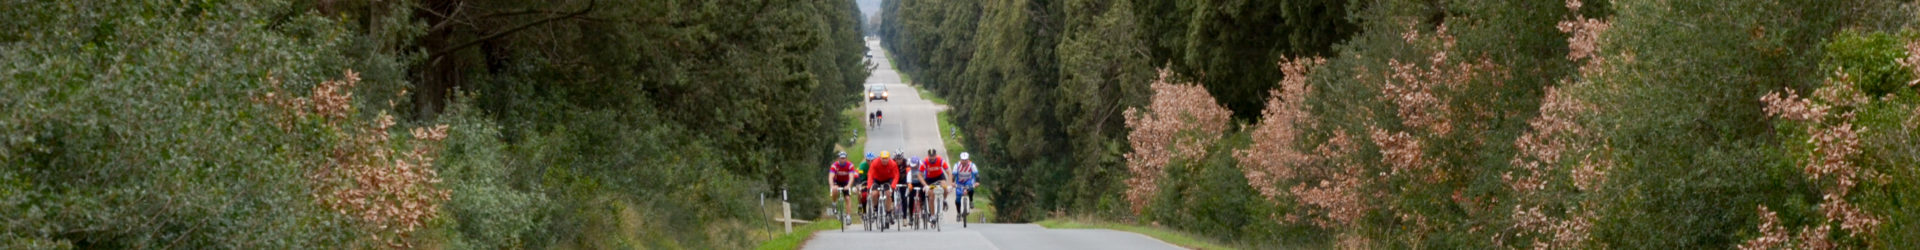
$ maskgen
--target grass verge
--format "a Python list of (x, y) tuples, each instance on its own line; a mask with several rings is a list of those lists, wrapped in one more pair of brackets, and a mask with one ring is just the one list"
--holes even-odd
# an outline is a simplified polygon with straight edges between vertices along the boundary
[(946, 111), (937, 112), (937, 118), (942, 139), (948, 155), (955, 161), (958, 161), (958, 152), (968, 152), (966, 147), (961, 142), (960, 134), (955, 133), (955, 127), (952, 121), (951, 114)]
[(841, 112), (846, 122), (842, 129), (842, 134), (847, 136), (851, 139), (847, 141), (836, 141), (836, 148), (848, 153), (851, 160), (858, 160), (862, 158), (865, 153), (864, 148), (866, 140), (866, 114), (862, 105), (855, 105)]
[(793, 233), (782, 235), (759, 245), (754, 249), (765, 250), (786, 250), (799, 249), (815, 232), (827, 230), (839, 230), (841, 221), (834, 219), (826, 219), (807, 224), (803, 226), (796, 227)]
[[(969, 215), (967, 219), (972, 222), (992, 222), (995, 218), (994, 214), (995, 209), (987, 195), (981, 194), (976, 194), (974, 203), (975, 207), (973, 211)], [(973, 190), (976, 192), (985, 192), (984, 187), (980, 187)]]
[(1035, 223), (1044, 227), (1052, 229), (1106, 229), (1131, 232), (1142, 234), (1182, 247), (1192, 249), (1238, 249), (1207, 238), (1163, 228), (1102, 221), (1084, 218), (1054, 218)]
[(932, 92), (927, 90), (923, 87), (916, 86), (916, 88), (921, 97), (933, 103), (943, 106), (947, 106), (948, 104), (947, 100), (940, 96), (935, 94)]

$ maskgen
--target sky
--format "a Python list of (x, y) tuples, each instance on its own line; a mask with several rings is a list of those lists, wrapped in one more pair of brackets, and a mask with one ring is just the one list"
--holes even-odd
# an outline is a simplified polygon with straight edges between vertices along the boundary
[(857, 0), (860, 9), (862, 14), (866, 16), (870, 17), (879, 11), (883, 0)]

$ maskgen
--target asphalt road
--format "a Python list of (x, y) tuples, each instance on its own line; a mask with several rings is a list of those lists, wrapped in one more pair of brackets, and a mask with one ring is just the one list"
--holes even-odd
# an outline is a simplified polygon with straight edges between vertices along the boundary
[[(954, 212), (947, 211), (939, 230), (865, 231), (857, 222), (844, 231), (824, 231), (815, 234), (802, 248), (807, 249), (1099, 249), (1105, 250), (1144, 249), (1181, 249), (1176, 246), (1142, 235), (1128, 232), (1100, 229), (1048, 229), (1032, 224), (971, 224), (964, 228), (954, 219)], [(869, 113), (879, 109), (885, 116), (881, 125), (870, 129), (866, 149), (873, 151), (886, 150), (904, 150), (915, 156), (925, 157), (927, 149), (935, 149), (946, 158), (953, 159), (958, 153), (945, 151), (935, 114), (944, 108), (924, 99), (910, 86), (901, 83), (901, 76), (890, 67), (885, 54), (875, 41), (869, 41), (868, 46), (874, 52), (873, 60), (878, 66), (866, 83), (871, 84), (885, 84), (891, 92), (891, 100), (869, 102), (866, 106)]]

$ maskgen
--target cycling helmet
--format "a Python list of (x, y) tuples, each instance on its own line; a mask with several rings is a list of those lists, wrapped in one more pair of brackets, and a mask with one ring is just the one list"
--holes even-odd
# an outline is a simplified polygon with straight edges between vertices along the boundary
[(962, 160), (968, 160), (970, 155), (966, 152), (962, 152), (961, 154), (960, 152), (959, 158)]
[(874, 154), (875, 153), (869, 152), (865, 154), (865, 159), (872, 159), (876, 158), (876, 155)]
[(847, 153), (843, 151), (842, 152), (838, 152), (838, 157), (841, 158), (845, 158), (847, 157)]
[(879, 157), (884, 158), (888, 158), (890, 155), (889, 151), (881, 151)]

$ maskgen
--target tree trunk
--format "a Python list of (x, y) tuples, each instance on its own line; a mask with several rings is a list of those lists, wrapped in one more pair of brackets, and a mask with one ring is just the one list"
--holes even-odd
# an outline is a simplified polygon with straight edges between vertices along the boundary
[[(451, 92), (464, 83), (464, 76), (460, 71), (463, 60), (454, 54), (440, 57), (433, 57), (419, 65), (413, 80), (416, 87), (412, 97), (416, 108), (414, 118), (423, 120), (432, 119), (443, 110)], [(440, 27), (441, 23), (451, 21), (446, 15), (454, 15), (462, 4), (462, 0), (421, 0), (421, 10), (415, 10), (415, 16), (425, 21), (431, 27)], [(419, 47), (424, 51), (442, 51), (452, 45), (459, 29), (452, 25), (430, 30), (419, 41)]]

